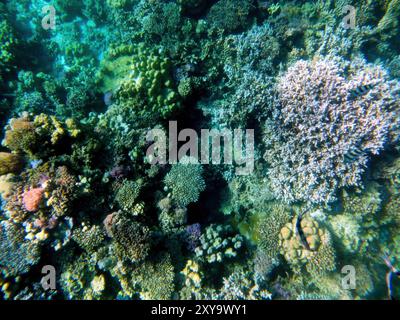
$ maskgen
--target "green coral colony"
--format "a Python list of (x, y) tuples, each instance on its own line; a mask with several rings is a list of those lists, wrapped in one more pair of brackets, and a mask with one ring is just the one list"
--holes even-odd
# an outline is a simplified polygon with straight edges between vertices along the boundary
[[(56, 0), (54, 27), (42, 0), (12, 0), (0, 2), (0, 119), (2, 130), (0, 157), (0, 299), (374, 299), (387, 299), (388, 287), (393, 297), (400, 297), (400, 286), (387, 280), (386, 274), (400, 269), (400, 46), (400, 0), (351, 1), (355, 14), (346, 15), (346, 1), (168, 0)], [(255, 129), (254, 171), (249, 175), (235, 175), (235, 165), (204, 165), (188, 154), (177, 163), (152, 164), (147, 155), (146, 134), (152, 129), (168, 131), (169, 121), (177, 121), (179, 129)], [(43, 267), (51, 265), (56, 269), (56, 290), (45, 290), (41, 283)], [(356, 273), (356, 287), (343, 286), (343, 277), (351, 267)]]

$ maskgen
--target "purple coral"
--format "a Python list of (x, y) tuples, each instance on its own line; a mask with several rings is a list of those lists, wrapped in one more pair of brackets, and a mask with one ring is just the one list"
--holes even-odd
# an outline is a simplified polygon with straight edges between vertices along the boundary
[(110, 176), (115, 179), (117, 180), (121, 180), (127, 176), (128, 170), (125, 166), (119, 165), (114, 167), (113, 167), (110, 172)]
[(201, 227), (199, 223), (197, 223), (187, 226), (185, 231), (186, 235), (185, 239), (187, 243), (187, 246), (189, 250), (194, 252), (196, 247), (198, 246), (200, 237), (201, 235)]
[(360, 59), (353, 61), (347, 72), (347, 78), (340, 65), (346, 65), (346, 62), (340, 60), (334, 61), (326, 58), (311, 61), (297, 61), (278, 81), (277, 88), (279, 100), (272, 119), (267, 122), (265, 130), (265, 141), (267, 149), (265, 156), (270, 165), (269, 175), (271, 179), (273, 190), (277, 197), (288, 202), (296, 201), (329, 202), (335, 200), (335, 193), (338, 187), (360, 185), (362, 175), (367, 166), (370, 155), (377, 155), (387, 146), (393, 144), (398, 140), (399, 128), (399, 82), (390, 80), (386, 71), (381, 67), (368, 64)]

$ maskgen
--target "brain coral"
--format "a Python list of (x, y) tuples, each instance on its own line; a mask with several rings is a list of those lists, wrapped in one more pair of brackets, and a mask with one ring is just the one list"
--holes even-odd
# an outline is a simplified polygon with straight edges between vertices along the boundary
[(264, 140), (267, 147), (265, 158), (270, 164), (269, 174), (274, 192), (279, 198), (288, 202), (299, 200), (317, 203), (330, 202), (336, 199), (336, 192), (339, 187), (360, 185), (362, 176), (371, 155), (378, 155), (388, 146), (398, 141), (400, 86), (398, 81), (391, 81), (386, 71), (379, 66), (371, 65), (360, 59), (353, 61), (346, 74), (342, 67), (347, 62), (325, 58), (320, 58), (313, 61), (298, 61), (279, 79), (277, 87), (279, 105), (276, 109), (272, 120), (267, 121)]

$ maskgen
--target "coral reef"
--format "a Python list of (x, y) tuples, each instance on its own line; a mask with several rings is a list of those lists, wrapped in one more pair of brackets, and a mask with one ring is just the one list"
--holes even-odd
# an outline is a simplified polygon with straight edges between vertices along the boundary
[(148, 227), (138, 222), (131, 221), (119, 214), (114, 214), (111, 218), (111, 225), (109, 231), (114, 241), (115, 250), (118, 257), (122, 259), (128, 259), (134, 262), (144, 260), (148, 255), (150, 248), (150, 231)]
[(304, 239), (307, 243), (307, 248), (301, 239), (297, 225), (298, 217), (294, 217), (292, 221), (286, 224), (280, 231), (279, 238), (280, 251), (290, 265), (295, 269), (300, 266), (306, 265), (307, 271), (314, 275), (335, 270), (335, 254), (332, 247), (330, 235), (327, 230), (321, 228), (316, 221), (308, 217), (302, 217), (299, 228), (300, 227), (304, 235)]
[[(129, 99), (136, 95), (142, 95), (147, 101), (146, 105), (149, 113), (159, 113), (164, 117), (179, 108), (180, 104), (178, 99), (178, 95), (173, 86), (173, 80), (170, 73), (170, 67), (168, 58), (164, 57), (161, 49), (157, 52), (153, 52), (142, 45), (140, 45), (132, 49), (133, 51), (131, 70), (127, 78), (122, 81), (116, 93), (116, 99), (123, 103), (129, 103)], [(140, 114), (147, 110), (138, 110)]]
[(0, 175), (3, 175), (11, 173), (18, 173), (18, 172), (22, 167), (22, 161), (21, 157), (17, 154), (10, 153), (4, 152), (0, 152)]
[[(387, 272), (400, 268), (400, 129), (400, 93), (399, 0), (347, 1), (165, 0), (56, 0), (52, 4), (56, 10), (55, 29), (47, 25), (43, 0), (11, 0), (0, 2), (0, 122), (2, 130), (0, 165), (0, 300), (164, 300), (171, 299), (264, 300), (387, 299)], [(195, 156), (200, 146), (203, 160), (203, 134), (204, 130), (247, 134), (245, 141), (218, 141), (220, 155), (233, 150), (233, 163), (203, 165)], [(44, 290), (41, 282), (43, 265), (56, 268), (56, 290)], [(165, 142), (166, 164), (153, 164), (147, 152), (158, 142)], [(344, 285), (346, 266), (356, 271), (356, 287), (348, 290)], [(168, 135), (150, 145), (149, 131), (156, 129)], [(253, 169), (250, 175), (236, 174), (242, 160)], [(393, 279), (391, 299), (400, 297), (399, 279)], [(217, 155), (215, 136), (208, 150)], [(178, 140), (169, 124), (177, 123)], [(174, 157), (174, 146), (179, 149), (179, 161)], [(356, 9), (355, 22), (350, 13)]]
[(173, 266), (171, 262), (171, 259), (168, 254), (158, 256), (154, 262), (146, 262), (132, 273), (132, 283), (135, 285), (139, 285), (140, 289), (140, 298), (146, 300), (160, 300), (171, 299), (174, 291), (174, 279), (175, 275)]
[(275, 110), (274, 121), (267, 121), (265, 133), (266, 152), (265, 157), (271, 167), (268, 171), (272, 182), (272, 189), (280, 199), (289, 202), (300, 201), (322, 202), (327, 203), (336, 199), (337, 189), (344, 186), (360, 186), (362, 177), (371, 155), (376, 155), (397, 141), (399, 112), (398, 103), (398, 82), (390, 80), (385, 70), (380, 67), (367, 64), (361, 60), (356, 60), (348, 71), (350, 75), (346, 78), (337, 61), (327, 58), (316, 58), (313, 62), (300, 61), (293, 65), (279, 81), (277, 88), (279, 96), (279, 107)]
[(196, 247), (195, 252), (196, 256), (202, 261), (209, 263), (221, 263), (224, 259), (236, 257), (243, 244), (243, 239), (241, 235), (233, 235), (232, 228), (228, 225), (211, 225), (207, 227), (200, 237), (201, 246)]
[(11, 277), (28, 272), (30, 268), (38, 262), (40, 258), (40, 247), (37, 242), (26, 240), (24, 238), (25, 233), (21, 228), (16, 225), (6, 221), (2, 221), (0, 224), (0, 264), (3, 277)]
[(223, 30), (228, 33), (241, 29), (248, 25), (250, 20), (250, 13), (252, 8), (251, 1), (247, 0), (221, 0), (214, 4), (211, 8), (207, 16), (207, 20), (212, 27)]
[(172, 165), (171, 169), (165, 177), (164, 182), (167, 188), (167, 191), (170, 191), (172, 195), (172, 199), (179, 205), (184, 207), (193, 202), (197, 201), (201, 192), (205, 189), (205, 183), (202, 176), (203, 168), (199, 163), (191, 162), (191, 157), (183, 157), (178, 164)]

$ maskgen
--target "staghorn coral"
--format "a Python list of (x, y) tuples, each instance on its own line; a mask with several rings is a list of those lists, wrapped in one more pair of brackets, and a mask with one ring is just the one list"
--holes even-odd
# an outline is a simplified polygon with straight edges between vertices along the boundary
[(199, 163), (191, 161), (194, 159), (184, 156), (178, 164), (174, 164), (168, 174), (165, 176), (164, 181), (168, 191), (171, 191), (172, 199), (180, 206), (186, 206), (191, 203), (197, 201), (201, 192), (205, 189), (205, 183), (202, 176), (203, 168)]
[[(264, 139), (267, 149), (264, 157), (271, 166), (268, 172), (272, 183), (272, 189), (279, 198), (287, 202), (292, 202), (296, 200), (327, 203), (336, 200), (336, 192), (340, 187), (361, 185), (361, 179), (371, 155), (377, 155), (398, 140), (399, 112), (399, 82), (390, 80), (385, 70), (381, 67), (367, 64), (361, 60), (355, 61), (346, 78), (338, 63), (328, 58), (316, 59), (312, 62), (298, 61), (279, 80), (277, 87), (279, 98), (279, 105), (274, 114), (273, 120), (267, 121)], [(367, 86), (363, 94), (356, 93)]]

